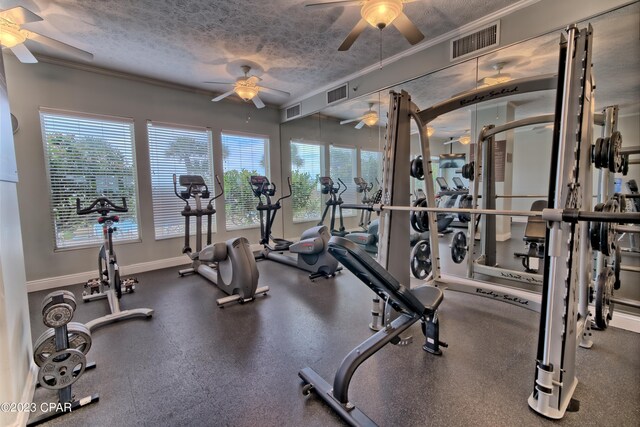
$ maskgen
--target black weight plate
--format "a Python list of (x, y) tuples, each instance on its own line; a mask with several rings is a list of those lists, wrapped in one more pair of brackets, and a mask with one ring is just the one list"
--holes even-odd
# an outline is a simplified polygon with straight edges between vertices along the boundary
[(621, 284), (620, 280), (621, 264), (621, 252), (620, 245), (616, 243), (615, 247), (613, 264), (614, 278), (614, 282), (613, 286), (615, 290), (620, 289)]
[[(600, 251), (606, 256), (611, 256), (611, 250), (615, 237), (615, 233), (613, 229), (613, 223), (606, 223), (602, 222), (604, 223), (600, 223)], [(602, 210), (604, 212), (616, 212), (617, 208), (617, 203), (614, 199), (610, 199), (604, 206)]]
[(451, 256), (454, 263), (458, 264), (462, 263), (466, 255), (467, 251), (467, 241), (466, 234), (461, 231), (455, 234), (452, 239), (451, 250)]
[(473, 181), (475, 177), (474, 174), (475, 174), (474, 165), (474, 161), (473, 161), (469, 163), (469, 167), (468, 170), (469, 178), (467, 178), (471, 181)]
[[(592, 250), (596, 251), (600, 251), (600, 232), (601, 222), (590, 222), (589, 225), (590, 235), (590, 239)], [(594, 212), (599, 212), (603, 210), (604, 204), (598, 203), (594, 208)]]
[(594, 164), (595, 168), (600, 168), (600, 157), (599, 157), (601, 149), (602, 143), (602, 138), (597, 138), (597, 139), (593, 148), (592, 149), (592, 161)]
[(411, 253), (411, 263), (410, 265), (412, 273), (417, 279), (424, 279), (431, 273), (432, 267), (430, 246), (428, 240), (422, 240), (415, 245)]
[(611, 300), (613, 293), (613, 288), (614, 274), (611, 268), (606, 267), (600, 274), (596, 282), (595, 313), (595, 322), (597, 328), (603, 330), (607, 328), (609, 321), (612, 317), (614, 306)]
[(628, 155), (624, 155), (622, 159), (622, 162), (621, 171), (623, 175), (624, 176), (626, 176), (628, 174), (629, 168), (629, 157)]
[(608, 137), (603, 139), (599, 156), (599, 163), (601, 168), (605, 168), (608, 167), (608, 161), (609, 143), (609, 139)]

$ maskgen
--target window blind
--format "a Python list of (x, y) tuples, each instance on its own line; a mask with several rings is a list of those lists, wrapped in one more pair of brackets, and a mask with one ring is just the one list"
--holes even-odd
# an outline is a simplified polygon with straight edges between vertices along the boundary
[(231, 230), (247, 228), (254, 228), (259, 226), (259, 215), (256, 209), (259, 200), (253, 195), (249, 180), (251, 175), (263, 175), (268, 176), (268, 150), (269, 138), (223, 132), (222, 139), (225, 197), (226, 230)]
[(133, 120), (99, 116), (82, 113), (78, 114), (41, 109), (40, 116), (49, 180), (51, 207), (56, 249), (90, 245), (102, 242), (102, 228), (97, 222), (98, 214), (81, 216), (76, 214), (76, 198), (80, 198), (82, 206), (87, 206), (98, 197), (107, 197), (117, 205), (122, 205), (122, 197), (126, 198), (129, 211), (118, 215), (121, 219), (113, 236), (114, 241), (138, 240), (136, 172), (135, 166)]
[[(330, 146), (330, 176), (337, 185), (339, 178), (346, 184), (347, 188), (341, 196), (344, 203), (357, 203), (357, 194), (353, 180), (357, 173), (357, 163), (356, 148)], [(357, 214), (354, 209), (344, 209), (342, 212), (343, 216), (352, 216)], [(344, 190), (343, 186), (340, 191)]]
[(292, 141), (290, 145), (291, 155), (292, 206), (293, 210), (293, 219), (294, 223), (320, 220), (323, 203), (318, 179), (324, 173), (322, 168), (324, 153), (324, 147), (319, 145)]
[[(212, 197), (220, 191), (213, 178), (212, 134), (210, 130), (205, 128), (198, 129), (148, 122), (147, 126), (149, 147), (155, 238), (159, 239), (180, 236), (184, 236), (184, 218), (180, 213), (186, 204), (174, 194), (173, 175), (201, 175), (208, 186)], [(213, 216), (212, 231), (215, 232), (215, 215)], [(208, 203), (207, 199), (202, 199), (203, 207)], [(195, 234), (195, 227), (191, 227), (191, 235)], [(177, 187), (179, 191), (185, 188)], [(194, 201), (190, 199), (192, 206)]]

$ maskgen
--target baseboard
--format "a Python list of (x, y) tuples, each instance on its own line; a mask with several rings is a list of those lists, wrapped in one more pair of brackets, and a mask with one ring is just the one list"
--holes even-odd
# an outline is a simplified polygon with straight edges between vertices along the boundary
[(640, 316), (635, 315), (628, 313), (626, 313), (615, 311), (609, 323), (609, 326), (637, 333), (640, 333)]
[[(28, 375), (25, 381), (25, 384), (21, 398), (18, 402), (28, 403), (33, 401), (37, 380), (38, 372), (39, 368), (35, 363), (31, 363)], [(9, 424), (10, 427), (21, 427), (26, 425), (29, 418), (30, 412), (28, 411), (18, 411), (18, 415), (12, 424)]]
[[(27, 292), (33, 292), (62, 287), (86, 282), (86, 281), (96, 277), (96, 271), (83, 272), (67, 275), (35, 280), (27, 282)], [(121, 266), (121, 270), (125, 276), (166, 268), (187, 264), (188, 260), (184, 255), (182, 256), (147, 262)]]

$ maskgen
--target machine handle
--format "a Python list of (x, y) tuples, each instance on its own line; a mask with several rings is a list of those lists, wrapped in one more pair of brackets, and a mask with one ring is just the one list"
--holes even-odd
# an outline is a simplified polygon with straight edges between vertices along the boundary
[(338, 195), (340, 197), (347, 189), (347, 185), (340, 179), (342, 178), (338, 178), (339, 185), (338, 188), (338, 192), (340, 189), (340, 184), (345, 187), (344, 188)]
[[(221, 190), (219, 194), (214, 196), (211, 200), (215, 200), (224, 194), (224, 188), (220, 180), (218, 175), (215, 175), (215, 179), (220, 189)], [(175, 173), (174, 175), (174, 185), (175, 183)]]
[[(289, 190), (289, 194), (285, 196), (280, 197), (276, 202), (277, 205), (281, 200), (286, 199), (292, 196), (292, 188), (291, 179), (290, 175), (287, 179), (288, 186)], [(275, 188), (275, 183), (274, 185), (274, 190)]]
[(105, 197), (99, 197), (91, 203), (89, 207), (83, 208), (81, 206), (81, 202), (80, 198), (76, 198), (76, 210), (78, 215), (84, 215), (96, 212), (102, 214), (100, 215), (105, 215), (112, 211), (115, 212), (128, 212), (126, 198), (122, 196), (122, 206), (119, 206)]

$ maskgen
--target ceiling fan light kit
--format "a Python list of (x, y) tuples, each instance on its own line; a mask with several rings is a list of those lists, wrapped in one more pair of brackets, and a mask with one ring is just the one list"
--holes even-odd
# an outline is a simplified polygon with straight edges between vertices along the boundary
[(466, 135), (462, 135), (458, 140), (462, 145), (468, 145), (471, 141), (471, 140), (470, 136)]
[(234, 92), (241, 98), (245, 101), (249, 101), (253, 99), (258, 94), (259, 90), (256, 84), (247, 80), (240, 80), (235, 83), (234, 88)]
[(370, 0), (362, 6), (361, 15), (370, 25), (381, 30), (390, 24), (402, 13), (403, 7), (402, 0)]
[(15, 46), (24, 42), (27, 38), (28, 34), (25, 30), (21, 30), (18, 24), (16, 24), (3, 18), (0, 18), (0, 44), (4, 47), (11, 48)]
[(370, 127), (375, 125), (378, 121), (378, 114), (375, 112), (368, 112), (370, 113), (366, 113), (363, 117), (362, 120), (366, 125)]

